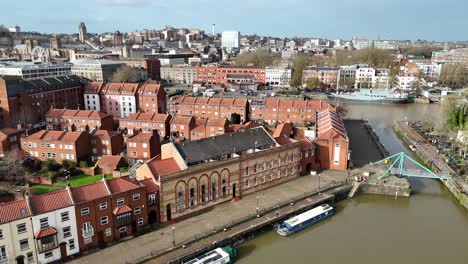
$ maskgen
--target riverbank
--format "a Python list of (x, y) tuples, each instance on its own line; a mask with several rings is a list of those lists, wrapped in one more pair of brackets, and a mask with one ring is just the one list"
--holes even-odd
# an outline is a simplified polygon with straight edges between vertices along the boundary
[(428, 144), (422, 136), (404, 121), (398, 121), (394, 123), (393, 128), (395, 132), (402, 140), (405, 144), (416, 146), (414, 152), (418, 158), (422, 160), (431, 170), (438, 170), (449, 173), (454, 177), (448, 180), (442, 180), (442, 182), (457, 199), (464, 208), (468, 210), (468, 197), (466, 184), (460, 176), (454, 171), (450, 167), (443, 158), (432, 145)]

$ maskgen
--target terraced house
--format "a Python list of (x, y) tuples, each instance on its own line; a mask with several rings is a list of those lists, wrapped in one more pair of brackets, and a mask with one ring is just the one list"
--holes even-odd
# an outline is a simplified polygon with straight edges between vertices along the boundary
[(120, 130), (127, 135), (133, 135), (142, 132), (150, 132), (154, 130), (157, 130), (160, 137), (161, 141), (165, 138), (169, 137), (170, 125), (171, 116), (167, 114), (147, 113), (135, 113), (125, 118), (121, 118), (119, 121)]
[(0, 205), (0, 263), (37, 263), (36, 251), (34, 233), (30, 218), (32, 214), (27, 200), (23, 199), (1, 204)]
[(79, 251), (78, 241), (79, 237), (78, 229), (76, 223), (75, 207), (70, 188), (68, 186), (66, 189), (36, 196), (29, 198), (31, 209), (33, 214), (31, 218), (34, 235), (34, 241), (35, 245), (31, 244), (37, 248), (37, 257), (39, 263), (48, 263), (56, 261), (65, 260), (70, 256), (77, 254)]
[(112, 115), (97, 111), (93, 110), (79, 110), (57, 109), (50, 109), (45, 115), (47, 125), (47, 129), (51, 130), (80, 131), (84, 131), (89, 133), (95, 130), (113, 130), (113, 119)]

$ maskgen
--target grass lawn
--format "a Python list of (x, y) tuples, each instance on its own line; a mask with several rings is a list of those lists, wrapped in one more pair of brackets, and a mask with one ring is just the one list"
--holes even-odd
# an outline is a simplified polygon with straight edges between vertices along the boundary
[[(79, 174), (81, 175), (73, 176), (69, 179), (71, 187), (77, 187), (88, 184), (94, 183), (100, 181), (102, 178), (102, 174), (95, 175), (93, 176), (89, 175)], [(51, 185), (36, 185), (31, 188), (31, 191), (35, 194), (40, 194), (65, 188), (67, 184), (67, 180), (63, 180)], [(106, 179), (111, 179), (112, 175), (108, 174), (110, 175), (106, 175)]]

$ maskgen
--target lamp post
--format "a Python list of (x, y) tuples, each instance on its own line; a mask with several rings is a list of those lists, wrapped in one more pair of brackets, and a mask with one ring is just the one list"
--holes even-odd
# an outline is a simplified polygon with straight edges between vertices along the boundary
[(318, 189), (320, 189), (320, 174), (319, 172), (318, 177), (319, 181), (318, 182)]
[(256, 199), (256, 214), (258, 218), (259, 216), (259, 197), (257, 194)]
[(172, 226), (172, 243), (175, 248), (176, 241), (175, 243), (175, 228), (176, 227)]

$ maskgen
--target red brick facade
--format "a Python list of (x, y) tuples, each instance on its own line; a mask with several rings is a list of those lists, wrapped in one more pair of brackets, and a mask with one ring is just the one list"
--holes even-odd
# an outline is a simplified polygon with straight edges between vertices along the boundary
[(136, 113), (131, 115), (126, 118), (120, 118), (119, 123), (120, 130), (128, 135), (132, 135), (137, 134), (141, 132), (150, 132), (157, 129), (161, 141), (164, 139), (169, 137), (170, 125), (171, 116), (167, 114), (147, 113)]
[(148, 160), (160, 154), (161, 152), (160, 138), (156, 131), (154, 131), (149, 133), (145, 132), (140, 133), (130, 137), (127, 140), (127, 157), (131, 160), (144, 160), (142, 161)]
[(113, 119), (112, 115), (99, 112), (92, 110), (78, 110), (56, 109), (50, 109), (45, 115), (48, 130), (56, 130), (63, 131), (61, 130), (72, 131), (84, 131), (89, 133), (95, 130), (113, 130)]

